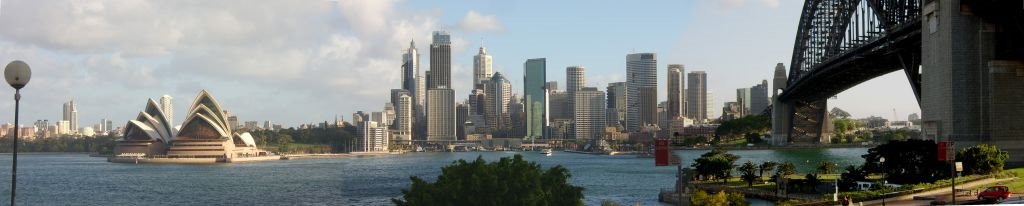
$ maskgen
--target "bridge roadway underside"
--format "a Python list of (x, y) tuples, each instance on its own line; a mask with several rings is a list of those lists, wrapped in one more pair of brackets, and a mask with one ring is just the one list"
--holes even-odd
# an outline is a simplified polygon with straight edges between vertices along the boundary
[[(882, 75), (909, 67), (915, 71), (920, 64), (921, 51), (920, 20), (894, 30), (890, 33), (857, 48), (853, 48), (839, 55), (817, 65), (795, 82), (788, 86), (780, 98), (783, 102), (791, 103), (797, 100), (806, 101), (824, 100), (856, 85)], [(916, 94), (920, 85), (912, 80), (912, 85)]]

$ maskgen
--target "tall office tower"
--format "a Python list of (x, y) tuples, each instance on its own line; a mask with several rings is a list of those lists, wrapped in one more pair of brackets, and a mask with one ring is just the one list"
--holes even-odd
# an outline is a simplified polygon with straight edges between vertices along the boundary
[(385, 113), (383, 112), (371, 112), (370, 115), (370, 119), (368, 120), (372, 121), (377, 122), (378, 125), (384, 126), (388, 125), (383, 123), (386, 119), (387, 117)]
[(762, 80), (762, 82), (750, 88), (751, 92), (750, 99), (750, 111), (748, 115), (759, 115), (763, 113), (767, 108), (768, 110), (769, 102), (768, 89), (767, 80)]
[(547, 111), (548, 106), (547, 97), (548, 92), (545, 88), (546, 80), (546, 58), (536, 58), (534, 59), (528, 59), (524, 64), (524, 82), (525, 100), (524, 105), (525, 113), (525, 137), (531, 139), (542, 138), (546, 138), (545, 128), (548, 126)]
[(168, 95), (163, 95), (160, 99), (160, 108), (164, 114), (169, 124), (173, 126), (174, 124), (173, 114), (173, 110), (172, 97)]
[[(706, 104), (705, 102), (706, 110), (705, 116), (709, 121), (711, 117), (712, 118), (716, 117), (715, 111), (717, 111), (717, 109), (715, 109), (713, 105), (715, 105), (714, 100), (714, 96), (712, 91), (707, 91), (706, 96)], [(707, 121), (705, 121), (705, 123), (710, 123)]]
[(383, 119), (382, 120), (383, 122), (378, 124), (382, 124), (384, 127), (389, 128), (394, 124), (394, 120), (396, 119), (396, 110), (393, 103), (392, 102), (388, 102), (384, 104), (383, 114), (385, 115)]
[[(420, 59), (418, 50), (415, 46), (414, 41), (410, 41), (410, 45), (402, 55), (402, 72), (401, 87), (399, 88), (409, 92), (409, 96), (412, 97), (414, 106), (423, 100), (421, 99), (423, 91), (419, 85), (421, 85), (420, 66)], [(392, 101), (394, 103), (396, 98), (393, 92)]]
[(469, 114), (468, 113), (468, 104), (461, 103), (456, 105), (455, 114), (456, 112), (456, 136), (457, 140), (466, 140), (466, 123), (468, 119)]
[(266, 130), (272, 130), (272, 126), (271, 121), (267, 120), (263, 122), (265, 123), (264, 124), (263, 129)]
[[(451, 80), (451, 47), (450, 34), (444, 31), (435, 31), (433, 34), (433, 41), (430, 47), (430, 70), (428, 74), (428, 78), (427, 89), (436, 89), (440, 88), (447, 89), (452, 89)], [(454, 104), (450, 106), (454, 108)]]
[(585, 68), (582, 66), (570, 66), (566, 68), (566, 92), (568, 95), (568, 105), (569, 111), (568, 115), (573, 118), (575, 95), (576, 91), (582, 89), (585, 84), (585, 77), (584, 79)]
[(626, 127), (627, 131), (639, 131), (642, 126), (649, 124), (657, 124), (657, 65), (656, 54), (652, 53), (635, 53), (626, 56), (627, 76), (627, 116)]
[(525, 117), (524, 106), (521, 98), (517, 95), (512, 95), (509, 106), (509, 113), (511, 125), (509, 137), (516, 138), (521, 138), (525, 136), (526, 129), (525, 126)]
[(687, 108), (686, 115), (695, 121), (695, 123), (702, 124), (708, 119), (707, 112), (709, 109), (707, 104), (708, 100), (708, 94), (706, 86), (706, 73), (702, 71), (694, 71), (687, 74), (687, 87), (686, 92)]
[(400, 141), (404, 143), (411, 143), (412, 127), (413, 116), (412, 109), (413, 101), (411, 96), (407, 94), (403, 93), (398, 98), (396, 106), (396, 115), (395, 127), (396, 131), (395, 140)]
[(473, 89), (479, 89), (483, 86), (484, 82), (490, 79), (492, 74), (492, 64), (493, 60), (491, 55), (488, 55), (485, 47), (480, 47), (479, 52), (474, 58), (473, 81)]
[(679, 64), (669, 64), (667, 72), (667, 100), (668, 104), (666, 110), (668, 120), (673, 120), (679, 117), (683, 116), (685, 106), (684, 105), (684, 81), (683, 74), (685, 70), (683, 65)]
[(739, 110), (738, 117), (742, 117), (750, 115), (752, 98), (751, 93), (751, 88), (740, 88), (736, 90), (736, 102), (738, 105)]
[(625, 126), (626, 117), (627, 111), (627, 107), (626, 82), (614, 82), (608, 84), (607, 89), (607, 107), (613, 111), (614, 115), (608, 117), (609, 121), (609, 126)]
[[(470, 94), (467, 99), (468, 115), (481, 115), (486, 114), (485, 106), (486, 102), (486, 93), (485, 89), (489, 83), (489, 80), (485, 80), (480, 89), (475, 89), (471, 90)], [(482, 121), (478, 123), (483, 123)]]
[(427, 89), (427, 100), (426, 104), (427, 108), (427, 141), (452, 141), (456, 140), (456, 131), (455, 96), (455, 90), (444, 88), (438, 88), (436, 89)]
[(510, 81), (504, 77), (501, 73), (497, 72), (493, 74), (491, 79), (485, 82), (489, 84), (485, 86), (486, 90), (485, 115), (486, 122), (488, 127), (494, 136), (499, 137), (505, 137), (510, 126), (508, 108), (511, 99), (512, 91)]
[(413, 98), (414, 94), (411, 91), (403, 89), (391, 89), (390, 91), (390, 95), (389, 102), (391, 102), (395, 107), (399, 106), (396, 104), (398, 104), (400, 97), (404, 95)]
[(63, 119), (69, 122), (70, 135), (71, 134), (77, 133), (78, 129), (78, 115), (77, 106), (74, 101), (75, 100), (71, 100), (63, 105)]
[(572, 117), (568, 111), (574, 109), (569, 106), (569, 97), (567, 93), (568, 92), (555, 90), (550, 90), (547, 97), (549, 106), (548, 109), (548, 119), (550, 123), (556, 120), (564, 120), (569, 121)]
[(558, 90), (558, 85), (557, 81), (550, 81), (546, 83), (545, 84), (545, 89), (548, 89), (546, 90), (550, 91)]
[(575, 121), (574, 132), (575, 139), (584, 139), (588, 140), (597, 139), (603, 139), (606, 120), (605, 93), (593, 87), (585, 87), (575, 93), (574, 117)]

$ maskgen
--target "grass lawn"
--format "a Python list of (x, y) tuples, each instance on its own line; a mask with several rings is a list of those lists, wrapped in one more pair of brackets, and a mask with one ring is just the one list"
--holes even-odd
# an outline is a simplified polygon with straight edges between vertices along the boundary
[(1017, 193), (1024, 193), (1024, 178), (1018, 175), (1024, 175), (1024, 168), (1015, 168), (1009, 169), (1004, 171), (1003, 177), (996, 177), (999, 178), (1006, 178), (1011, 175), (1015, 175), (1019, 178), (1008, 182), (1003, 182), (991, 184), (987, 184), (973, 189), (984, 189), (991, 186), (1000, 185), (1007, 186), (1012, 192)]

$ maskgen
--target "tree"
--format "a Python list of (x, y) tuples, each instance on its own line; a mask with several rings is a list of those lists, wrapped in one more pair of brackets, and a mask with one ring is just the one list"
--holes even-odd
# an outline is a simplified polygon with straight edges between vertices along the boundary
[(838, 117), (839, 118), (845, 119), (850, 117), (851, 115), (847, 112), (837, 107), (834, 107), (829, 113), (830, 117), (834, 118), (834, 119)]
[(748, 161), (741, 166), (740, 165), (739, 169), (742, 174), (741, 173), (741, 178), (748, 183), (748, 187), (752, 187), (753, 182), (757, 180), (758, 176), (757, 175), (757, 171), (758, 167), (755, 164), (748, 160)]
[(785, 176), (792, 175), (796, 173), (796, 168), (794, 163), (787, 161), (782, 164), (778, 166), (776, 173), (776, 174), (780, 174), (781, 176)]
[(823, 174), (832, 174), (834, 173), (836, 169), (836, 165), (833, 163), (829, 161), (825, 160), (826, 161), (819, 162), (819, 163), (816, 169), (818, 173)]
[[(915, 184), (925, 182), (932, 182), (949, 177), (950, 167), (949, 163), (937, 160), (937, 145), (933, 140), (911, 139), (899, 141), (891, 141), (885, 144), (879, 145), (868, 150), (868, 154), (862, 155), (865, 160), (864, 164), (862, 168), (867, 172), (877, 172), (884, 173), (888, 181), (897, 184)], [(880, 164), (879, 159), (885, 157), (885, 162)]]
[(277, 139), (275, 143), (278, 145), (278, 151), (281, 152), (288, 151), (288, 146), (292, 143), (294, 142), (291, 136), (287, 134), (280, 134)]
[(995, 145), (982, 144), (962, 149), (956, 155), (956, 160), (962, 162), (964, 169), (967, 174), (994, 174), (1002, 171), (1005, 164), (1005, 161), (1008, 157), (1008, 152), (998, 149)]
[(764, 177), (764, 173), (767, 171), (770, 172), (775, 169), (775, 168), (778, 164), (778, 163), (771, 161), (765, 161), (767, 162), (762, 162), (759, 166), (759, 177)]
[(840, 175), (839, 186), (841, 190), (850, 191), (855, 190), (857, 186), (856, 181), (867, 181), (867, 174), (859, 167), (851, 165), (847, 167), (845, 172)]
[(459, 160), (441, 168), (442, 173), (433, 184), (415, 176), (410, 177), (412, 184), (410, 190), (402, 189), (403, 199), (392, 199), (393, 203), (400, 206), (411, 205), (583, 205), (583, 188), (569, 184), (568, 180), (571, 175), (567, 169), (559, 165), (545, 170), (537, 163), (523, 160), (521, 155), (516, 154), (513, 158), (504, 157), (497, 161), (489, 163), (479, 157), (474, 161), (470, 162)]
[(745, 198), (743, 194), (739, 193), (729, 193), (722, 191), (718, 192), (714, 194), (709, 194), (703, 190), (698, 190), (690, 197), (690, 205), (695, 206), (721, 206), (725, 205), (734, 206), (745, 206), (749, 205)]
[(723, 183), (727, 183), (727, 179), (731, 177), (732, 169), (735, 168), (735, 161), (739, 159), (740, 157), (736, 155), (727, 153), (725, 150), (719, 149), (715, 149), (702, 155), (692, 164), (697, 174), (703, 177), (713, 177), (718, 179), (722, 179)]

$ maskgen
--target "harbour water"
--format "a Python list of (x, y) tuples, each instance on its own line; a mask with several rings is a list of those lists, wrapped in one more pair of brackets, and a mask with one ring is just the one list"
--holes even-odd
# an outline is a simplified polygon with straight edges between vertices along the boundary
[[(516, 154), (523, 154), (525, 159), (537, 162), (546, 167), (562, 164), (570, 170), (572, 183), (583, 187), (587, 205), (596, 205), (605, 199), (628, 205), (639, 203), (643, 205), (658, 205), (657, 194), (660, 188), (670, 188), (674, 185), (675, 167), (655, 167), (651, 158), (638, 158), (632, 155), (614, 156), (565, 153), (556, 151), (552, 156), (545, 156), (536, 152), (488, 152), (422, 153), (356, 158), (312, 159), (223, 164), (182, 165), (178, 164), (122, 164), (108, 163), (104, 158), (90, 157), (85, 154), (19, 154), (18, 202), (24, 205), (390, 205), (390, 199), (402, 196), (400, 190), (409, 186), (409, 176), (420, 176), (432, 182), (440, 172), (439, 168), (459, 159), (472, 160), (479, 156), (490, 161)], [(730, 151), (741, 156), (740, 163), (750, 160), (754, 162), (787, 160), (796, 163), (801, 172), (810, 171), (819, 160), (826, 159), (844, 165), (861, 163), (865, 148), (833, 148), (828, 149), (782, 150), (748, 150)], [(10, 155), (0, 155), (0, 193), (4, 202), (9, 201)], [(696, 150), (675, 151), (682, 156), (686, 165), (705, 151)]]

